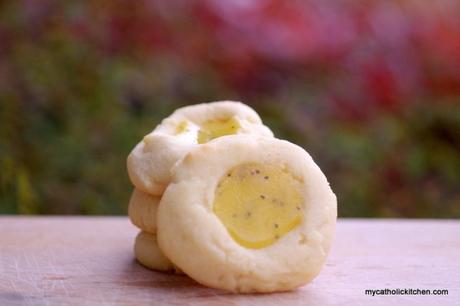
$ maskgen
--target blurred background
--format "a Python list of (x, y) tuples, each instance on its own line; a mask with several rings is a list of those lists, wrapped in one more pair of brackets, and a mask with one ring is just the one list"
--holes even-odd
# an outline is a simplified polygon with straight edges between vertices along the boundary
[(135, 144), (176, 108), (184, 105), (223, 99), (241, 100), (256, 109), (278, 137), (287, 139), (306, 148), (326, 174), (339, 199), (339, 215), (343, 217), (413, 217), (460, 218), (460, 1), (376, 0), (309, 1), (205, 0), (132, 1), (122, 0), (62, 1), (54, 0), (0, 1), (0, 214), (124, 214), (132, 188), (126, 175), (125, 159)]

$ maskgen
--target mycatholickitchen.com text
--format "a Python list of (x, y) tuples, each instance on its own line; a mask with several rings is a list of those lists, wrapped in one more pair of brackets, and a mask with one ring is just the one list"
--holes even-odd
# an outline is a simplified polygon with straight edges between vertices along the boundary
[(392, 289), (387, 288), (383, 289), (366, 289), (365, 291), (365, 295), (375, 296), (392, 295), (392, 296), (399, 295), (439, 295), (446, 296), (449, 294), (447, 289), (431, 289), (409, 288), (400, 288)]

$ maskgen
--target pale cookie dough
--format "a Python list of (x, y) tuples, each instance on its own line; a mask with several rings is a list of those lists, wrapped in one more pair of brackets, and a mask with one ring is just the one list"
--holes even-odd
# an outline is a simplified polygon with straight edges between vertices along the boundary
[(144, 192), (156, 195), (161, 195), (171, 179), (170, 172), (171, 167), (191, 149), (218, 137), (234, 134), (248, 134), (262, 136), (273, 137), (271, 130), (263, 124), (257, 113), (250, 107), (239, 102), (227, 101), (198, 104), (177, 109), (140, 142), (135, 147), (128, 157), (127, 164), (129, 177), (136, 188)]
[(336, 198), (323, 173), (304, 149), (289, 142), (273, 138), (239, 135), (219, 138), (192, 150), (172, 168), (172, 180), (162, 198), (157, 214), (157, 232), (159, 246), (170, 260), (196, 281), (211, 287), (237, 292), (269, 292), (291, 290), (311, 281), (320, 271), (328, 254), (335, 231), (337, 208)]
[(146, 232), (140, 231), (135, 239), (134, 250), (135, 256), (138, 262), (142, 265), (150, 269), (159, 271), (166, 272), (182, 273), (163, 253), (158, 246), (156, 236), (152, 234)]
[(158, 206), (161, 198), (158, 196), (154, 196), (143, 192), (136, 189), (134, 189), (129, 202), (128, 211), (128, 215), (130, 220), (135, 226), (144, 231), (149, 233), (156, 234), (156, 218)]

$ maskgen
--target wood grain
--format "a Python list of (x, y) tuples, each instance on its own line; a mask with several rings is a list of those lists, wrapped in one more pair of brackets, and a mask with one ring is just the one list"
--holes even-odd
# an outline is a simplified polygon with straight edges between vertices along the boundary
[[(200, 286), (188, 277), (163, 274), (144, 269), (133, 260), (132, 245), (136, 230), (125, 217), (0, 217), (0, 305), (282, 305), (454, 305), (458, 305), (460, 290), (460, 221), (340, 220), (333, 250), (323, 271), (312, 283), (293, 292), (262, 295), (237, 295)], [(365, 289), (381, 289), (386, 288), (449, 289), (449, 296), (365, 296)]]

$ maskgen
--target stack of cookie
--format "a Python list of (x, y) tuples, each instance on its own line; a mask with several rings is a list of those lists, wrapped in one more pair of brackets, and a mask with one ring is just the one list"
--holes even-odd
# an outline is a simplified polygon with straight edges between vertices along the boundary
[(158, 246), (156, 236), (156, 216), (158, 207), (161, 197), (149, 194), (135, 188), (130, 199), (128, 211), (129, 217), (132, 223), (140, 229), (140, 231), (136, 237), (134, 247), (135, 256), (139, 263), (150, 269), (167, 272), (180, 272), (163, 253)]
[(135, 256), (142, 265), (153, 270), (184, 273), (200, 283), (212, 287), (237, 292), (269, 292), (291, 290), (308, 282), (318, 274), (324, 264), (334, 236), (337, 211), (337, 201), (323, 173), (304, 149), (288, 141), (277, 139), (253, 109), (239, 102), (223, 101), (180, 108), (164, 120), (138, 143), (130, 154), (127, 162), (129, 177), (135, 188), (129, 203), (129, 219), (141, 230), (136, 238), (134, 248)]
[(253, 109), (239, 102), (227, 101), (216, 102), (189, 106), (178, 109), (138, 143), (128, 157), (127, 166), (130, 179), (135, 188), (130, 199), (128, 213), (131, 222), (140, 229), (135, 241), (134, 248), (135, 257), (143, 266), (158, 271), (182, 273), (164, 254), (157, 244), (157, 209), (163, 193), (172, 178), (170, 172), (173, 165), (194, 147), (224, 135), (239, 134), (246, 134), (273, 137), (273, 134), (268, 127), (264, 126), (259, 116)]

